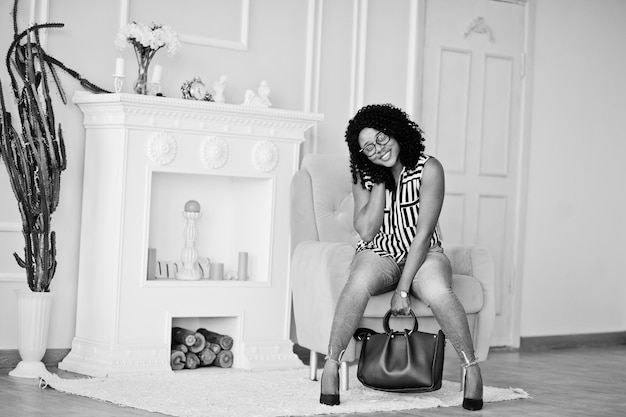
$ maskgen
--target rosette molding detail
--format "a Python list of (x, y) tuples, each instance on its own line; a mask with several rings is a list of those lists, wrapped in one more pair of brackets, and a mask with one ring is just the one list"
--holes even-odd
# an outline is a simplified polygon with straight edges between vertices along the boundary
[(204, 140), (201, 145), (200, 153), (200, 157), (203, 163), (209, 168), (218, 169), (225, 165), (228, 159), (229, 149), (228, 144), (222, 139), (216, 136), (212, 136)]
[(256, 144), (253, 149), (253, 156), (252, 158), (254, 167), (261, 172), (269, 172), (275, 169), (279, 161), (279, 151), (277, 146), (271, 142), (267, 141), (263, 141)]
[(160, 165), (166, 165), (170, 163), (176, 158), (177, 146), (175, 138), (170, 134), (166, 132), (158, 132), (153, 135), (148, 144), (148, 157), (153, 164)]

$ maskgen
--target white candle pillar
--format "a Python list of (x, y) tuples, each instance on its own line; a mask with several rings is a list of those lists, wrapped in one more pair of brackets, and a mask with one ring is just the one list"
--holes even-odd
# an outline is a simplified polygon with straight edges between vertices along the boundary
[(160, 65), (155, 65), (153, 69), (152, 74), (151, 82), (154, 83), (159, 83), (161, 82), (162, 70), (162, 66)]

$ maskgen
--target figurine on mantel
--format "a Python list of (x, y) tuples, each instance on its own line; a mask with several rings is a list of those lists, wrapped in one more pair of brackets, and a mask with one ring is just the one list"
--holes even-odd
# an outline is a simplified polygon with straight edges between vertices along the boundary
[(222, 75), (218, 80), (214, 82), (213, 87), (214, 91), (213, 96), (213, 101), (216, 103), (223, 103), (225, 102), (224, 91), (226, 85), (227, 77), (226, 75)]
[(258, 95), (254, 93), (251, 89), (246, 90), (243, 105), (255, 106), (264, 107), (270, 107), (271, 103), (269, 99), (270, 92), (271, 92), (267, 81), (263, 80), (260, 84), (258, 91)]

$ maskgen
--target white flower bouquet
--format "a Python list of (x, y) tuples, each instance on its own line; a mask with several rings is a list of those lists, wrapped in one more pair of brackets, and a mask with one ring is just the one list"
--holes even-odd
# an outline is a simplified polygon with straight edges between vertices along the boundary
[(135, 22), (131, 22), (120, 29), (115, 39), (115, 45), (121, 50), (125, 49), (128, 45), (133, 45), (139, 67), (139, 74), (137, 82), (135, 84), (135, 92), (142, 94), (146, 94), (147, 75), (148, 67), (156, 52), (162, 48), (166, 48), (168, 54), (173, 55), (177, 52), (180, 47), (180, 43), (178, 35), (171, 27), (153, 23), (148, 25)]

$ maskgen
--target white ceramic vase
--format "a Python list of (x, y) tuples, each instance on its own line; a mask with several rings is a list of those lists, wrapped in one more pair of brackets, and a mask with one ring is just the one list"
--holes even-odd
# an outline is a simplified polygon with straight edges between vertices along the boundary
[(9, 376), (29, 378), (36, 378), (47, 372), (45, 365), (41, 361), (47, 349), (47, 345), (48, 333), (53, 294), (49, 292), (33, 292), (29, 290), (15, 290), (17, 295), (19, 323), (19, 333), (18, 348), (21, 359), (15, 369), (9, 372)]

